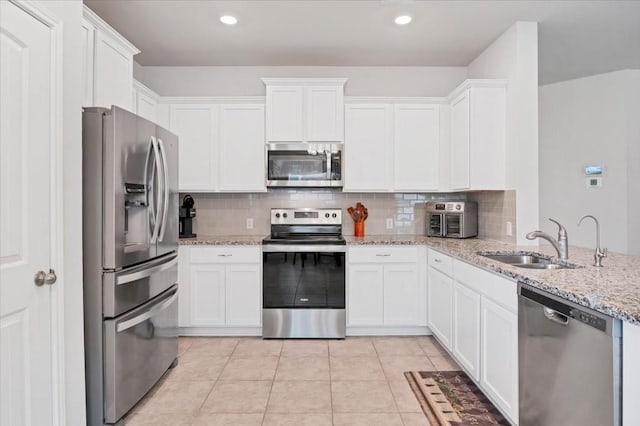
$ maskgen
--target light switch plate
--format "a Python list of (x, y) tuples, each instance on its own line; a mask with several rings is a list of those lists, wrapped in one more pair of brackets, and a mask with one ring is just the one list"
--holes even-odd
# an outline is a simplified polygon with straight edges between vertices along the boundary
[(391, 218), (387, 218), (386, 221), (386, 229), (393, 229), (393, 219)]

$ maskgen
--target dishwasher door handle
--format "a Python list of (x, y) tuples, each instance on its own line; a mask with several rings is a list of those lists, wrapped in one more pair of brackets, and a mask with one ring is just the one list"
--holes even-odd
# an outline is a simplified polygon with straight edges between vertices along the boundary
[(566, 326), (569, 322), (569, 318), (565, 315), (557, 311), (547, 307), (543, 307), (543, 311), (546, 318), (558, 324)]

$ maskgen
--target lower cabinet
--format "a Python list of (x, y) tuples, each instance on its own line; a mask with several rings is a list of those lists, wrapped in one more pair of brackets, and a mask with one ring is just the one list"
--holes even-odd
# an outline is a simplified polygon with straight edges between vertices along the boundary
[(261, 282), (261, 254), (260, 247), (214, 246), (182, 246), (179, 251), (180, 261), (179, 277), (180, 281), (180, 327), (189, 334), (189, 328), (198, 329), (198, 334), (206, 334), (207, 327), (212, 331), (220, 332), (220, 328), (228, 328), (232, 330), (235, 327), (253, 328), (261, 326), (262, 287)]
[(428, 288), (429, 327), (439, 341), (450, 353), (477, 385), (512, 423), (518, 424), (518, 327), (517, 304), (517, 283), (441, 253), (430, 249), (429, 253)]
[(347, 291), (347, 327), (381, 327), (381, 332), (386, 327), (426, 327), (426, 290), (425, 263), (420, 259), (425, 259), (425, 255), (421, 256), (417, 253), (425, 251), (424, 247), (408, 247), (370, 246), (360, 247), (354, 246), (349, 248)]

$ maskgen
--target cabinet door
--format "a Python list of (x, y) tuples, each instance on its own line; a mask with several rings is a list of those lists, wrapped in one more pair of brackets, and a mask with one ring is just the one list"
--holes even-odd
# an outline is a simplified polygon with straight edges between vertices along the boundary
[(217, 189), (217, 116), (218, 106), (206, 104), (177, 104), (170, 107), (170, 128), (179, 138), (179, 185), (180, 191), (191, 191), (196, 190), (204, 191)]
[(312, 86), (305, 87), (306, 111), (305, 109), (306, 127), (306, 136), (305, 141), (310, 142), (342, 142), (344, 135), (344, 114), (343, 91), (342, 86), (338, 87), (326, 86)]
[(476, 380), (480, 380), (480, 356), (480, 294), (477, 293), (459, 282), (455, 281), (453, 287), (453, 340), (452, 351), (458, 362), (464, 366), (469, 374)]
[(384, 104), (351, 104), (346, 106), (345, 117), (345, 178), (344, 191), (387, 191), (391, 190), (390, 164), (392, 132), (392, 110), (390, 105)]
[(95, 67), (93, 71), (94, 81), (94, 106), (109, 107), (112, 105), (116, 105), (131, 111), (131, 95), (133, 75), (133, 58), (132, 54), (122, 47), (120, 43), (98, 29), (95, 33)]
[(261, 316), (262, 296), (260, 269), (258, 264), (234, 264), (226, 266), (226, 326), (261, 326)]
[(396, 105), (394, 109), (394, 136), (393, 141), (394, 151), (393, 186), (395, 191), (407, 191), (438, 190), (439, 178), (439, 152), (440, 148), (439, 131), (439, 105), (412, 105)]
[(481, 376), (481, 386), (506, 413), (513, 419), (518, 419), (518, 323), (517, 314), (506, 309), (487, 298), (483, 297), (481, 303), (482, 331), (481, 356), (482, 361)]
[(190, 259), (190, 252), (191, 248), (188, 246), (180, 246), (178, 250), (178, 264), (179, 314), (179, 327), (189, 327), (191, 324), (191, 279), (190, 274), (191, 270)]
[(347, 325), (352, 326), (380, 326), (384, 324), (383, 311), (383, 267), (379, 265), (348, 264), (349, 274), (347, 296)]
[(83, 57), (83, 70), (82, 74), (83, 92), (83, 106), (94, 106), (94, 78), (93, 74), (94, 70), (95, 48), (94, 40), (95, 32), (95, 27), (84, 18), (82, 21), (82, 37), (81, 46)]
[(156, 115), (156, 108), (157, 102), (150, 96), (139, 90), (135, 90), (135, 110), (136, 114), (153, 122), (157, 124)]
[(225, 265), (214, 264), (192, 264), (190, 269), (191, 289), (191, 326), (220, 326), (225, 325), (226, 320), (225, 311)]
[(452, 102), (451, 109), (451, 135), (450, 156), (451, 170), (450, 183), (452, 189), (465, 189), (470, 187), (470, 103), (469, 90), (466, 90)]
[(300, 86), (267, 86), (266, 93), (266, 129), (268, 142), (303, 142), (303, 117), (302, 113), (303, 103), (303, 88)]
[(410, 264), (388, 264), (384, 266), (384, 295), (383, 299), (384, 325), (396, 325), (417, 326), (421, 325), (420, 316), (420, 290), (418, 269), (416, 263)]
[(451, 278), (430, 267), (428, 279), (428, 312), (429, 326), (435, 335), (439, 338), (441, 343), (448, 349), (451, 350), (452, 331), (452, 288), (453, 284)]
[(239, 105), (220, 105), (219, 126), (220, 130), (219, 137), (219, 164), (220, 174), (219, 189), (225, 191), (265, 191), (264, 126), (264, 105), (256, 104), (241, 104)]

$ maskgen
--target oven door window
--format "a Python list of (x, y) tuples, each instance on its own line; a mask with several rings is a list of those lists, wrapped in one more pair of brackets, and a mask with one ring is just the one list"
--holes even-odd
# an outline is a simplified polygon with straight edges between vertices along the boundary
[(270, 151), (268, 154), (268, 180), (282, 180), (289, 181), (293, 180), (304, 181), (318, 181), (327, 179), (327, 156), (321, 153), (315, 154), (311, 154), (306, 151)]
[(429, 235), (434, 236), (441, 236), (443, 235), (442, 222), (442, 215), (438, 214), (432, 214), (430, 215), (429, 216)]
[(446, 230), (446, 236), (458, 237), (462, 236), (461, 235), (461, 220), (462, 216), (455, 214), (445, 214)]
[(315, 309), (326, 308), (345, 309), (345, 253), (321, 252), (269, 252), (263, 254), (263, 307), (267, 309), (284, 308), (311, 308)]

